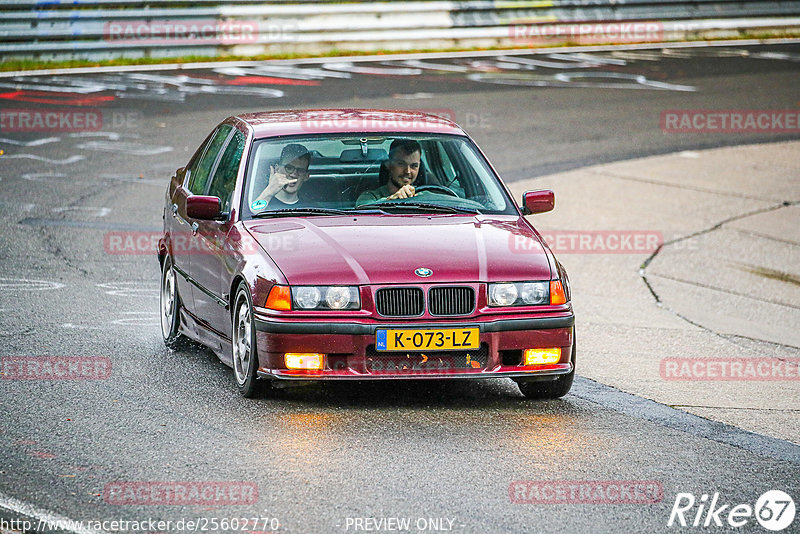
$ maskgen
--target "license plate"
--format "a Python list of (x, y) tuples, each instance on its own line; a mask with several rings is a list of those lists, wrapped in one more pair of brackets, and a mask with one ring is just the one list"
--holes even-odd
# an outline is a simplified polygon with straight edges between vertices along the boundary
[(429, 350), (459, 350), (479, 348), (479, 327), (471, 328), (433, 329), (379, 329), (376, 333), (376, 351), (406, 351)]

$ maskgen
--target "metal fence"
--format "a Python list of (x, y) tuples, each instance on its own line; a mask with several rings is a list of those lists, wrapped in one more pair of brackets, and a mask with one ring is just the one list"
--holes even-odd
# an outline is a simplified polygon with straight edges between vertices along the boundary
[(320, 54), (338, 50), (360, 51), (523, 46), (543, 46), (566, 43), (589, 44), (716, 38), (800, 35), (800, 0), (780, 1), (708, 0), (570, 0), (490, 1), (330, 2), (318, 1), (294, 2), (239, 0), (235, 3), (210, 0), (175, 1), (89, 0), (0, 0), (0, 53), (4, 59), (29, 58), (48, 60), (73, 59), (108, 59), (120, 57), (213, 56), (254, 56), (264, 54)]

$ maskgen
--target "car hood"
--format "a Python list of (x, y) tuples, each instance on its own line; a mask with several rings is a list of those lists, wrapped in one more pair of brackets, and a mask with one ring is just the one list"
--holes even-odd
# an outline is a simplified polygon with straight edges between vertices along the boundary
[[(245, 221), (245, 226), (283, 272), (290, 285), (316, 284), (343, 285), (547, 280), (551, 278), (551, 268), (546, 254), (537, 236), (523, 220), (514, 217), (496, 218), (482, 215), (473, 217), (449, 215), (401, 216), (381, 216), (319, 217), (283, 219), (266, 219)], [(432, 270), (432, 276), (423, 279), (414, 273), (418, 267)]]

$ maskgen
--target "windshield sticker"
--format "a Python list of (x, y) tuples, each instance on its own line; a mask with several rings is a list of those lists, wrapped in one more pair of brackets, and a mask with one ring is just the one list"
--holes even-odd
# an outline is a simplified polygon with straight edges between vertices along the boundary
[(267, 203), (265, 200), (261, 199), (253, 202), (250, 207), (252, 211), (260, 211), (266, 208), (267, 207)]

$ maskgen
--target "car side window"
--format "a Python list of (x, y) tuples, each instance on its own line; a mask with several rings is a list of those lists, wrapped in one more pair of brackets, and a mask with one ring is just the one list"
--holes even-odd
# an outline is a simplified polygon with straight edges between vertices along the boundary
[(205, 193), (208, 183), (209, 175), (230, 132), (232, 128), (230, 125), (222, 125), (214, 134), (203, 156), (194, 164), (190, 170), (188, 189), (192, 194), (201, 195)]
[(213, 177), (211, 181), (211, 185), (209, 189), (209, 195), (219, 197), (221, 201), (221, 208), (223, 212), (229, 212), (232, 194), (234, 189), (239, 168), (245, 144), (245, 136), (237, 129), (228, 143), (220, 159)]

